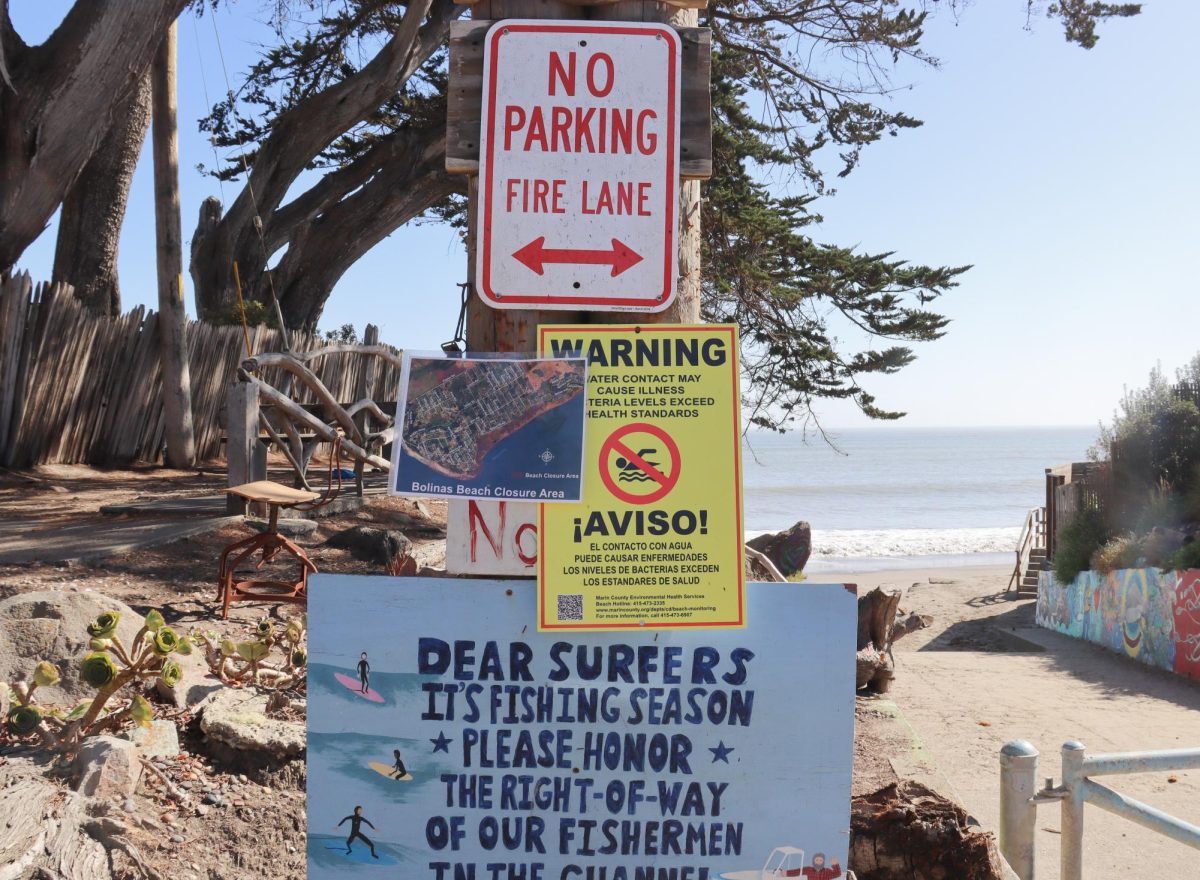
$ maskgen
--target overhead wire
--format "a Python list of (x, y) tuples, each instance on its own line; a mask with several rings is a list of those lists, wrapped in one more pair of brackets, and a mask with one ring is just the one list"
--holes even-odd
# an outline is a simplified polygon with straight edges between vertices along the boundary
[[(288, 330), (283, 318), (282, 312), (273, 282), (273, 278), (267, 267), (269, 256), (263, 232), (263, 224), (244, 150), (240, 150), (238, 155), (246, 180), (246, 186), (254, 214), (254, 227), (262, 250), (263, 270), (279, 327), (284, 350), (290, 354), (292, 350)], [(227, 90), (227, 101), (231, 113), (235, 112), (235, 95), (231, 85), (215, 13), (210, 15), (222, 71)], [(234, 272), (238, 282), (239, 301), (241, 300), (240, 279), (235, 260)]]
[[(247, 358), (253, 358), (253, 352), (249, 332), (247, 315), (237, 265), (235, 260), (233, 268), (240, 315)], [(206, 109), (213, 106), (207, 87), (207, 74), (203, 59), (204, 55), (201, 45), (196, 17), (192, 17), (193, 30), (201, 76), (202, 89), (204, 96)], [(219, 173), (221, 161), (217, 150), (215, 132), (210, 132), (209, 141), (214, 157), (214, 175), (217, 180), (223, 205), (226, 198), (223, 185), (223, 181)]]

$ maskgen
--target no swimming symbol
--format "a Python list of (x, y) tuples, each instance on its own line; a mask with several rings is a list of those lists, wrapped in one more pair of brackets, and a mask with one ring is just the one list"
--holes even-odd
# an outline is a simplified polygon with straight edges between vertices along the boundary
[(667, 432), (657, 426), (646, 423), (633, 423), (617, 429), (602, 444), (598, 462), (600, 475), (604, 484), (616, 499), (627, 503), (641, 505), (656, 502), (669, 494), (678, 482), (681, 465), (679, 448)]

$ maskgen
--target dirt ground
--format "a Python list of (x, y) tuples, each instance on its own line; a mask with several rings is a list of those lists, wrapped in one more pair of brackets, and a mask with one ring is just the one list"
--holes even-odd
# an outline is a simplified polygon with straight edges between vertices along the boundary
[[(902, 777), (915, 778), (962, 803), (985, 829), (996, 831), (998, 819), (998, 752), (1005, 741), (1024, 737), (1042, 750), (1042, 777), (1059, 773), (1058, 748), (1066, 739), (1079, 738), (1092, 750), (1115, 751), (1200, 745), (1200, 686), (1108, 653), (1096, 647), (1033, 628), (1032, 600), (1013, 601), (1005, 593), (1007, 569), (970, 568), (872, 573), (844, 577), (864, 590), (882, 584), (906, 590), (904, 609), (930, 615), (934, 624), (896, 644), (897, 674), (891, 695), (857, 699), (853, 792), (866, 793)], [(226, 880), (266, 874), (285, 880), (305, 877), (304, 773), (302, 763), (264, 774), (222, 764), (205, 755), (200, 735), (186, 714), (177, 717), (190, 758), (159, 764), (175, 785), (187, 784), (198, 802), (207, 789), (220, 803), (204, 809), (175, 810), (152, 775), (144, 778), (133, 815), (143, 824), (133, 840), (152, 869), (178, 880)], [(85, 563), (0, 565), (0, 598), (23, 590), (84, 588), (118, 598), (141, 612), (157, 607), (175, 627), (239, 635), (265, 615), (284, 620), (296, 606), (235, 606), (228, 622), (221, 622), (215, 587), (216, 560), (223, 546), (245, 535), (245, 526), (235, 525), (152, 549)], [(27, 473), (0, 473), (0, 524), (21, 528), (112, 521), (98, 513), (102, 505), (169, 496), (214, 494), (225, 485), (221, 472), (188, 473), (153, 470), (109, 472), (60, 466)], [(324, 544), (331, 535), (354, 524), (398, 529), (412, 538), (420, 565), (427, 570), (442, 568), (445, 548), (435, 531), (445, 518), (445, 504), (375, 497), (360, 510), (320, 521), (317, 533), (298, 539), (322, 571), (381, 574), (381, 567)], [(1192, 851), (1090, 807), (1087, 820), (1087, 876), (1194, 876)], [(1200, 795), (1200, 771), (1112, 779), (1117, 789), (1195, 822)], [(1058, 877), (1057, 808), (1043, 807), (1039, 820), (1039, 878)]]
[[(295, 880), (305, 877), (305, 779), (302, 761), (268, 773), (222, 764), (206, 755), (201, 735), (188, 713), (170, 714), (160, 707), (159, 716), (174, 718), (180, 728), (183, 746), (191, 755), (184, 760), (158, 762), (165, 776), (194, 795), (191, 810), (177, 810), (153, 774), (144, 775), (131, 816), (138, 825), (130, 836), (148, 866), (173, 880), (239, 880), (256, 875)], [(228, 621), (222, 621), (216, 595), (216, 565), (222, 547), (248, 534), (244, 526), (234, 525), (159, 547), (85, 563), (0, 565), (0, 599), (26, 590), (87, 589), (124, 601), (140, 613), (159, 608), (168, 623), (183, 632), (198, 629), (241, 638), (264, 616), (283, 621), (299, 611), (295, 605), (234, 605)], [(220, 492), (225, 483), (224, 473), (187, 473), (153, 469), (138, 471), (102, 471), (81, 467), (53, 467), (30, 472), (0, 472), (0, 524), (23, 529), (92, 522), (98, 529), (115, 519), (98, 513), (101, 505)], [(383, 574), (381, 565), (354, 558), (350, 553), (324, 544), (331, 535), (357, 524), (401, 530), (414, 542), (414, 554), (423, 568), (444, 566), (444, 542), (435, 534), (445, 523), (445, 504), (375, 496), (361, 510), (318, 521), (317, 533), (296, 539), (323, 572)], [(128, 877), (143, 876), (130, 865)], [(217, 805), (202, 803), (208, 793)], [(7, 760), (0, 742), (0, 762)]]
[[(871, 573), (847, 577), (866, 589), (883, 584), (907, 590), (903, 609), (933, 616), (933, 625), (896, 643), (897, 674), (890, 697), (901, 713), (894, 724), (874, 724), (897, 738), (883, 748), (900, 774), (916, 777), (963, 804), (986, 830), (999, 829), (999, 749), (1008, 741), (1025, 738), (1041, 752), (1039, 776), (1060, 779), (1061, 744), (1076, 738), (1092, 753), (1200, 747), (1200, 684), (1141, 664), (1096, 646), (1035, 627), (1033, 599), (1016, 600), (1005, 592), (1010, 569), (982, 568)], [(1196, 852), (1092, 806), (1086, 807), (1084, 877), (1200, 877)], [(1200, 822), (1200, 770), (1107, 777), (1101, 783), (1195, 824)], [(1059, 878), (1059, 807), (1043, 805), (1038, 812), (1037, 875), (1040, 880)], [(872, 759), (856, 764), (870, 772)], [(872, 711), (890, 712), (887, 702)]]

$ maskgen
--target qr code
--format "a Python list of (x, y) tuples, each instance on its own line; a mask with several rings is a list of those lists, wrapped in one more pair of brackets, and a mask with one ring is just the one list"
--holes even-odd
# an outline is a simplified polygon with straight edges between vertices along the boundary
[(583, 594), (558, 594), (557, 599), (557, 620), (562, 621), (578, 621), (583, 620)]

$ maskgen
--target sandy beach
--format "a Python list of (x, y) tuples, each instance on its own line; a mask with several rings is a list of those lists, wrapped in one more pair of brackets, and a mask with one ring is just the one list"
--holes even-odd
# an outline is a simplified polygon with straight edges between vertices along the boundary
[[(1078, 738), (1091, 753), (1193, 747), (1200, 744), (1200, 685), (1086, 643), (1034, 626), (1034, 600), (1005, 592), (1012, 568), (985, 566), (858, 573), (844, 578), (864, 592), (877, 586), (905, 590), (903, 609), (932, 616), (932, 625), (896, 643), (896, 678), (887, 697), (858, 700), (855, 793), (902, 776), (916, 778), (961, 803), (986, 830), (999, 831), (999, 749), (1011, 739), (1026, 739), (1040, 751), (1039, 776), (1060, 778), (1060, 748), (1065, 741)], [(1196, 874), (1194, 851), (1090, 805), (1085, 816), (1085, 877), (1151, 876), (1184, 877)], [(1200, 795), (1200, 771), (1107, 777), (1103, 782), (1120, 792), (1195, 823)], [(1040, 807), (1037, 838), (1038, 878), (1059, 878), (1059, 807)]]

